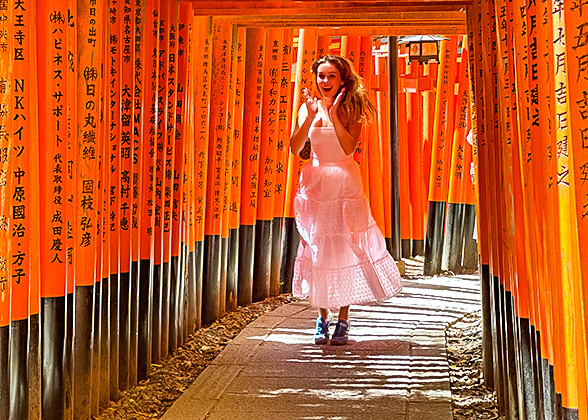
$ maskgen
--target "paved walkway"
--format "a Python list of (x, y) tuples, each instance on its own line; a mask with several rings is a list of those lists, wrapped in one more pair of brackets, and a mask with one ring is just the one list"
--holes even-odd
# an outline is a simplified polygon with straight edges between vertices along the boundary
[(450, 391), (444, 331), (447, 324), (480, 307), (478, 277), (474, 275), (404, 280), (401, 294), (381, 304), (352, 306), (350, 342), (347, 346), (314, 345), (312, 339), (316, 311), (303, 302), (291, 303), (259, 318), (243, 330), (220, 354), (163, 416), (163, 420), (288, 420), (292, 419), (373, 420), (452, 420)]

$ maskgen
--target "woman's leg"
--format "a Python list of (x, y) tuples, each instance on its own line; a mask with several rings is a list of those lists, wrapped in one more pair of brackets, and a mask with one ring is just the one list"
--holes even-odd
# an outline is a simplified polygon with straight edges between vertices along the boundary
[(319, 308), (318, 312), (320, 317), (325, 321), (328, 321), (330, 314), (330, 310), (327, 308)]
[(339, 311), (338, 320), (342, 320), (347, 321), (349, 320), (349, 314), (350, 306), (348, 305), (349, 306), (341, 307)]

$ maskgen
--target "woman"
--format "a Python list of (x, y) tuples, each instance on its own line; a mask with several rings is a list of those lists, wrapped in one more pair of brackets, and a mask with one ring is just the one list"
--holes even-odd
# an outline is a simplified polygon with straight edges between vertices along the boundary
[(291, 152), (299, 154), (309, 138), (312, 151), (312, 161), (302, 169), (299, 186), (294, 203), (296, 223), (301, 240), (294, 268), (293, 295), (300, 297), (309, 297), (311, 305), (318, 307), (317, 329), (314, 337), (316, 345), (329, 342), (329, 326), (332, 321), (330, 308), (340, 308), (334, 333), (330, 340), (333, 345), (347, 344), (348, 338), (350, 305), (389, 298), (401, 291), (401, 280), (395, 262), (387, 251), (383, 237), (371, 214), (369, 204), (364, 194), (359, 169), (353, 157), (362, 130), (363, 122), (373, 120), (377, 112), (351, 63), (342, 57), (331, 55), (322, 58), (313, 63), (312, 69), (321, 98), (311, 98), (307, 89), (303, 89), (304, 102), (300, 108), (296, 126), (290, 140)]

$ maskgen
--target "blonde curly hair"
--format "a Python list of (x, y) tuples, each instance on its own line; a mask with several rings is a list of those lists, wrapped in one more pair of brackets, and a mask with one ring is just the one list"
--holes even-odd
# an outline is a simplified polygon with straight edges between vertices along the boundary
[(319, 66), (327, 62), (337, 68), (344, 84), (341, 88), (345, 88), (345, 94), (341, 99), (342, 101), (340, 107), (345, 114), (355, 122), (365, 121), (369, 123), (375, 120), (378, 111), (368, 94), (363, 84), (363, 78), (356, 73), (351, 62), (347, 59), (338, 55), (327, 55), (320, 58), (313, 63), (311, 69), (312, 72), (316, 77)]

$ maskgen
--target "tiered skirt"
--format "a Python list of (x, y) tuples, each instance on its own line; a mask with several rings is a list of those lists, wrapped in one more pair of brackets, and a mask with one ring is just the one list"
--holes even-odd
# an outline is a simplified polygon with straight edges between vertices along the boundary
[(373, 217), (367, 200), (364, 195), (359, 170), (356, 163), (351, 159), (341, 162), (320, 162), (316, 160), (304, 167), (301, 173), (300, 182), (294, 205), (296, 222), (300, 237), (300, 243), (295, 264), (293, 282), (293, 296), (308, 297), (312, 306), (326, 308), (332, 308), (387, 299), (401, 291), (401, 278), (395, 262), (387, 250), (384, 238)]

